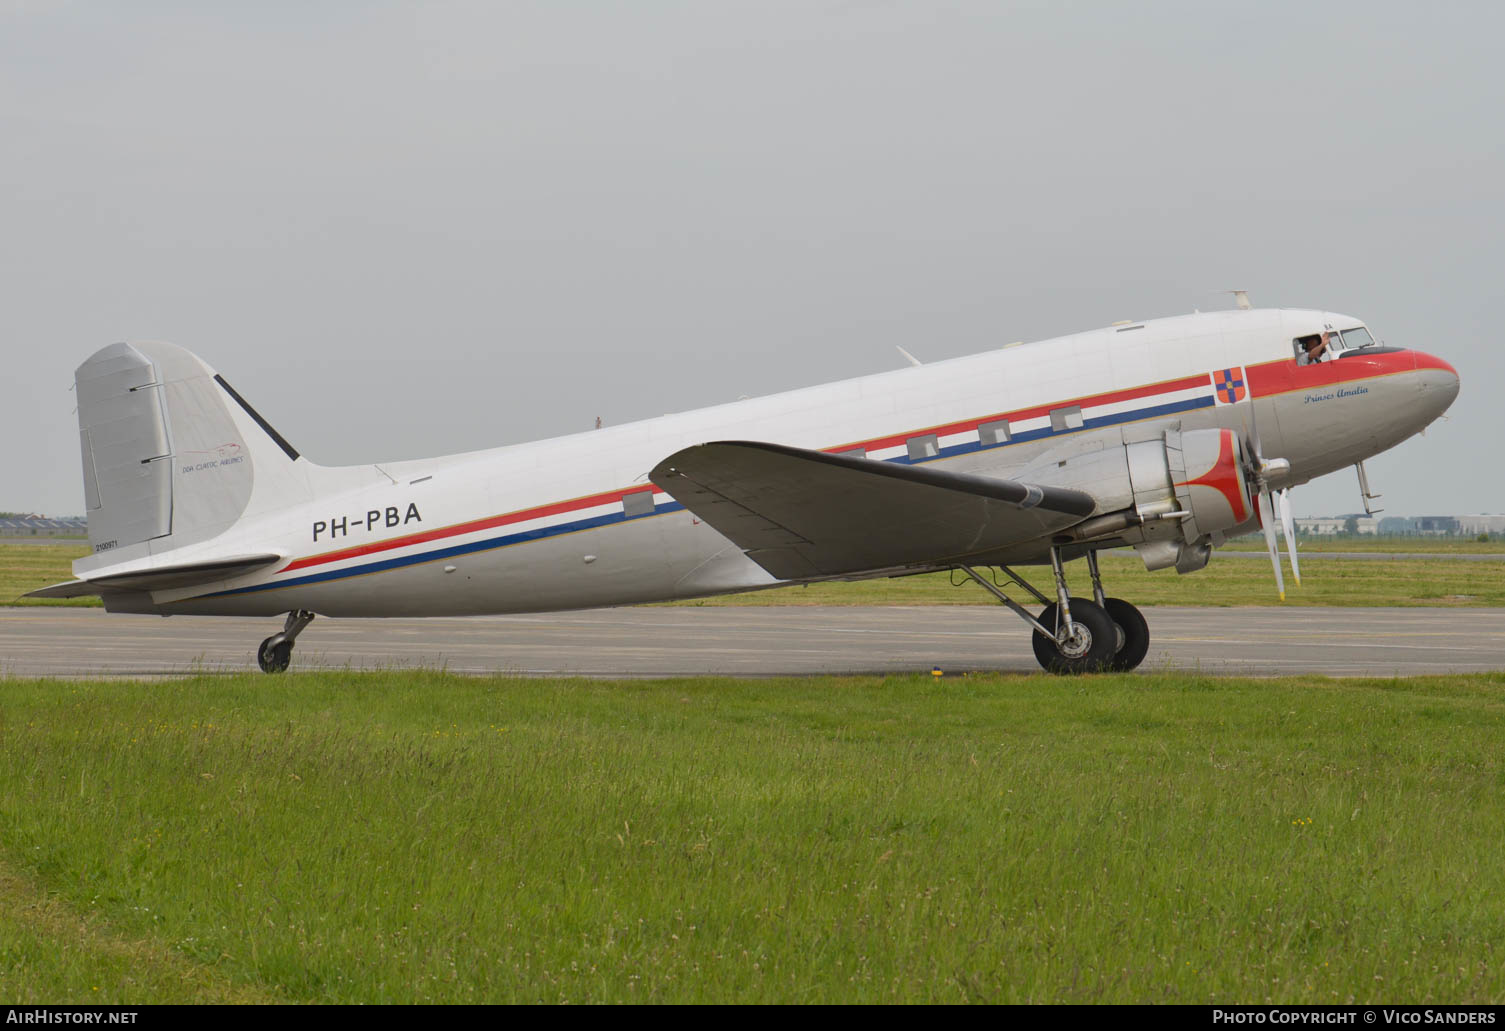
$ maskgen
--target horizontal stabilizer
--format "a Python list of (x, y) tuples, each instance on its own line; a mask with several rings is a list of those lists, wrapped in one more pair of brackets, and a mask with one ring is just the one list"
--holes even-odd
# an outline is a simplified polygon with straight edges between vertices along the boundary
[(1084, 492), (919, 466), (885, 462), (758, 442), (715, 442), (684, 449), (664, 460), (650, 473), (651, 481), (746, 552), (748, 556), (779, 579), (812, 578), (910, 565), (946, 564), (1021, 544), (1072, 526), (1094, 512), (1097, 502)]
[(102, 589), (86, 580), (73, 580), (52, 585), (28, 592), (21, 597), (34, 598), (59, 599), (92, 596), (99, 595)]
[(56, 584), (27, 593), (24, 597), (45, 598), (67, 598), (97, 595), (105, 591), (132, 590), (152, 591), (186, 587), (229, 579), (278, 562), (284, 557), (275, 553), (221, 558), (198, 562), (159, 566), (144, 570), (105, 575)]

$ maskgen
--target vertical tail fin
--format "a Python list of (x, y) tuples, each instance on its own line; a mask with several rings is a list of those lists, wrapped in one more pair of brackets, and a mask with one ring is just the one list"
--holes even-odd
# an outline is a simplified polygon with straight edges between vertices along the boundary
[(139, 342), (110, 345), (89, 358), (75, 372), (90, 545), (96, 554), (131, 549), (110, 559), (114, 561), (175, 548), (218, 536), (243, 516), (255, 495), (307, 486), (299, 454), (210, 367), (190, 352), (170, 344)]

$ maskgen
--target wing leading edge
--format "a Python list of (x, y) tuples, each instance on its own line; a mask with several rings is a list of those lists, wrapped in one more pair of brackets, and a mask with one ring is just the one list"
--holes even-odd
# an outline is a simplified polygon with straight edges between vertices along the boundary
[(1084, 492), (910, 465), (889, 463), (759, 442), (731, 441), (702, 444), (681, 450), (661, 461), (649, 475), (653, 483), (738, 546), (774, 577), (789, 580), (963, 560), (1058, 532), (1093, 514), (1097, 503)]

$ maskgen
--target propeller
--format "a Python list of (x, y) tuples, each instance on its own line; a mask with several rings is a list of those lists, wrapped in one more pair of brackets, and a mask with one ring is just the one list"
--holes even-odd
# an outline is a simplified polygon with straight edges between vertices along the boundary
[(1261, 484), (1258, 496), (1259, 514), (1269, 554), (1271, 559), (1280, 600), (1285, 601), (1285, 588), (1274, 528), (1274, 514), (1272, 510), (1270, 491)]
[[(1257, 490), (1257, 503), (1259, 516), (1272, 566), (1280, 600), (1285, 601), (1285, 588), (1275, 530), (1276, 517), (1269, 480), (1271, 474), (1282, 474), (1289, 471), (1291, 465), (1286, 458), (1265, 459), (1257, 425), (1256, 407), (1252, 396), (1249, 400), (1250, 445), (1246, 450), (1250, 463), (1246, 474)], [(1291, 554), (1294, 574), (1296, 568), (1295, 563), (1294, 534), (1284, 489), (1280, 493), (1282, 521), (1285, 525), (1289, 553)]]
[(1275, 498), (1278, 515), (1282, 523), (1288, 556), (1292, 566), (1293, 574), (1296, 585), (1300, 586), (1299, 564), (1297, 554), (1297, 547), (1292, 509), (1289, 497), (1289, 488), (1284, 488), (1277, 493)]

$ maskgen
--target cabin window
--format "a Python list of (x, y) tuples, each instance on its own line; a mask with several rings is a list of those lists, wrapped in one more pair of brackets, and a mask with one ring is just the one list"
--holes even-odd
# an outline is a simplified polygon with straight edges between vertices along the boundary
[(1083, 428), (1084, 422), (1080, 406), (1070, 406), (1049, 411), (1049, 416), (1052, 430), (1058, 432)]
[(631, 518), (653, 514), (654, 510), (653, 491), (643, 491), (623, 495), (623, 507), (625, 518)]
[(939, 452), (938, 438), (936, 434), (928, 434), (911, 438), (906, 442), (908, 454), (910, 461), (921, 461), (938, 456)]
[(997, 420), (979, 425), (978, 429), (980, 445), (984, 447), (990, 447), (1006, 443), (1012, 440), (1008, 420)]
[(866, 449), (860, 447), (838, 452), (838, 454), (845, 457), (860, 458), (866, 458), (867, 454)]

